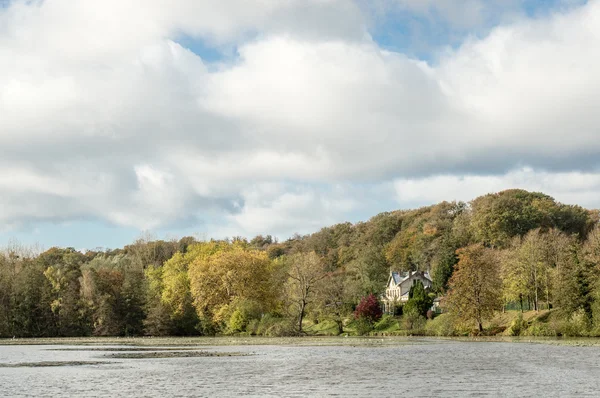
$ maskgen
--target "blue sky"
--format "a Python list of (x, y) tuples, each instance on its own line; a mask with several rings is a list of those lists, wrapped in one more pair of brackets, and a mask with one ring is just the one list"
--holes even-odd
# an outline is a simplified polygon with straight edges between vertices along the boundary
[(0, 145), (4, 150), (0, 163), (0, 246), (13, 242), (82, 248), (119, 248), (147, 232), (156, 238), (276, 235), (283, 240), (295, 233), (308, 233), (337, 222), (365, 220), (382, 211), (421, 206), (444, 200), (469, 200), (481, 194), (515, 187), (546, 192), (564, 202), (599, 208), (600, 179), (597, 106), (600, 102), (600, 1), (571, 0), (291, 0), (287, 2), (149, 0), (143, 10), (128, 1), (70, 3), (60, 0), (0, 2)]

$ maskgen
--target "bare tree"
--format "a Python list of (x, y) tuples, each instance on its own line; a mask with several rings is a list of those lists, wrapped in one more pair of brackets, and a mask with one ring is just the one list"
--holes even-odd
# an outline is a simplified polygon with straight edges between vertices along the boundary
[(285, 291), (286, 297), (294, 311), (297, 318), (297, 329), (298, 333), (303, 333), (302, 324), (307, 311), (307, 307), (315, 298), (317, 294), (317, 285), (326, 275), (322, 261), (316, 253), (312, 252), (310, 253), (299, 253), (294, 255), (289, 258), (288, 269), (288, 278), (285, 285)]

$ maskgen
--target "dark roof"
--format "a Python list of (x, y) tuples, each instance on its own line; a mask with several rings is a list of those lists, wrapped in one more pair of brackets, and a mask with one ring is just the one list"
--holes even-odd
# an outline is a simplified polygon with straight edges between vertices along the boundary
[[(393, 272), (392, 271), (391, 275), (394, 281), (394, 284), (397, 285), (403, 282), (409, 278), (410, 277), (408, 272), (403, 273)], [(415, 271), (417, 272), (413, 272), (411, 276), (413, 276), (417, 274), (420, 274), (431, 282), (432, 281), (431, 277), (428, 272)]]

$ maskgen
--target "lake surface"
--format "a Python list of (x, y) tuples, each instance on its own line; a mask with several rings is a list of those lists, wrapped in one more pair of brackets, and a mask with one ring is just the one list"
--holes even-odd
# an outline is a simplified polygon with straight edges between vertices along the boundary
[(475, 342), (424, 339), (386, 342), (381, 345), (363, 344), (358, 340), (350, 344), (331, 346), (270, 345), (202, 346), (197, 348), (214, 352), (246, 353), (252, 355), (244, 356), (147, 359), (114, 359), (103, 356), (111, 353), (97, 350), (110, 346), (18, 345), (0, 346), (0, 364), (30, 363), (46, 361), (101, 361), (101, 364), (78, 366), (0, 368), (0, 397), (140, 397), (291, 396), (410, 396), (415, 397), (446, 396), (600, 396), (600, 347), (581, 347), (525, 343)]

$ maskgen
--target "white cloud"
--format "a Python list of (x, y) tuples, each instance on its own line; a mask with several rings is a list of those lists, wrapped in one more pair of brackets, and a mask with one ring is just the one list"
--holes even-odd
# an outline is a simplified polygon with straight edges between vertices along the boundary
[[(594, 1), (579, 9), (534, 20), (523, 18), (495, 29), (484, 39), (472, 39), (444, 54), (435, 66), (382, 48), (365, 32), (365, 19), (354, 2), (339, 0), (240, 1), (85, 1), (47, 0), (43, 2), (18, 2), (0, 11), (0, 174), (1, 222), (6, 225), (91, 218), (143, 229), (208, 218), (225, 220), (212, 226), (236, 234), (308, 232), (323, 225), (344, 220), (369, 206), (374, 214), (389, 191), (361, 192), (363, 182), (378, 187), (397, 179), (401, 203), (473, 198), (477, 194), (514, 186), (543, 190), (564, 201), (596, 206), (597, 167), (600, 90), (600, 1)], [(176, 42), (182, 34), (236, 47), (239, 57), (210, 65)], [(582, 181), (578, 187), (561, 183), (565, 178)]]
[(577, 204), (591, 208), (596, 207), (600, 204), (600, 172), (566, 172), (554, 173), (534, 170), (530, 168), (521, 168), (502, 175), (468, 175), (464, 176), (442, 175), (418, 179), (399, 179), (394, 182), (398, 202), (404, 205), (417, 205), (432, 204), (442, 201), (469, 201), (479, 196), (508, 189), (518, 188), (545, 193), (564, 203)]
[(285, 184), (269, 183), (264, 183), (251, 186), (243, 190), (241, 196), (244, 204), (239, 212), (228, 216), (226, 226), (214, 226), (215, 235), (221, 237), (238, 235), (253, 236), (260, 234), (270, 234), (283, 238), (288, 237), (292, 232), (303, 234), (313, 232), (321, 228), (344, 220), (348, 213), (361, 205), (349, 195), (349, 191), (343, 187), (335, 187), (331, 190), (324, 192), (309, 186), (290, 186)]

